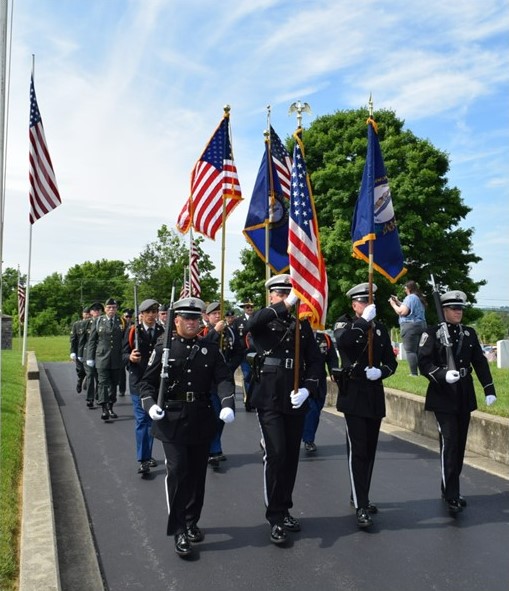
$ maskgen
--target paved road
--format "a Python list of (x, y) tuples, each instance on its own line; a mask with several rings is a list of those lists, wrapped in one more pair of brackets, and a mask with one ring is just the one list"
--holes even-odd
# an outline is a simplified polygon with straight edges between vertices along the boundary
[[(205, 505), (200, 525), (207, 536), (192, 561), (181, 559), (174, 554), (173, 541), (165, 536), (166, 518), (163, 454), (159, 443), (154, 444), (154, 457), (162, 462), (146, 481), (136, 474), (133, 421), (129, 395), (120, 399), (116, 409), (120, 419), (104, 425), (97, 410), (87, 410), (83, 394), (75, 394), (75, 375), (71, 363), (44, 363), (48, 379), (43, 383), (43, 398), (50, 402), (56, 398), (73, 454), (89, 516), (105, 587), (109, 591), (141, 590), (208, 591), (286, 590), (299, 591), (508, 591), (507, 550), (509, 546), (509, 481), (470, 467), (464, 469), (462, 494), (468, 499), (468, 508), (457, 517), (449, 517), (439, 496), (439, 466), (437, 453), (381, 433), (371, 495), (381, 510), (372, 529), (358, 530), (350, 504), (345, 449), (344, 419), (335, 412), (323, 412), (317, 440), (318, 454), (308, 457), (303, 450), (294, 497), (294, 515), (302, 521), (302, 533), (292, 535), (289, 547), (276, 547), (269, 542), (269, 528), (264, 519), (261, 454), (256, 414), (245, 412), (240, 402), (235, 423), (224, 427), (223, 449), (228, 458), (217, 472), (209, 469)], [(62, 556), (62, 588), (66, 591), (95, 589), (83, 576), (81, 584), (65, 574), (73, 570), (65, 556), (80, 560), (69, 546), (81, 539), (79, 526), (72, 523), (72, 507), (78, 496), (68, 492), (64, 503), (55, 493), (55, 516), (60, 533), (72, 527), (72, 535), (60, 535), (59, 551)], [(68, 516), (62, 525), (62, 513)]]

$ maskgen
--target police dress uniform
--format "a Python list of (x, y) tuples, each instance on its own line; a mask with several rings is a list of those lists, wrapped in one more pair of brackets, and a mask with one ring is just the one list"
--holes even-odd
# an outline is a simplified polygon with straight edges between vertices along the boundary
[[(135, 422), (136, 452), (137, 460), (140, 464), (139, 472), (144, 474), (150, 471), (150, 463), (152, 459), (153, 436), (151, 432), (152, 420), (142, 407), (139, 389), (139, 383), (145, 371), (157, 341), (164, 332), (164, 328), (156, 321), (152, 327), (142, 324), (133, 324), (124, 332), (123, 351), (123, 361), (127, 368), (131, 398)], [(143, 312), (158, 304), (155, 300), (149, 299), (141, 302), (138, 311)], [(136, 364), (130, 361), (131, 352), (136, 348), (137, 339), (137, 349), (140, 354), (140, 360)]]
[[(241, 357), (240, 366), (243, 377), (243, 397), (246, 410), (251, 411), (252, 409), (250, 399), (252, 388), (252, 370), (250, 365), (247, 360), (247, 355), (249, 352), (249, 335), (246, 326), (251, 316), (250, 316), (244, 312), (234, 320), (233, 326), (238, 335), (241, 349)], [(252, 306), (254, 305), (249, 299), (238, 305), (243, 309), (247, 306)]]
[[(352, 317), (347, 314), (339, 318), (334, 327), (334, 335), (343, 368), (350, 368), (351, 374), (344, 391), (339, 392), (336, 408), (345, 415), (348, 460), (352, 501), (359, 515), (359, 511), (376, 511), (375, 506), (370, 503), (369, 494), (381, 422), (385, 414), (385, 398), (382, 380), (394, 374), (398, 366), (389, 334), (385, 326), (375, 321), (368, 322), (362, 317)], [(370, 365), (368, 355), (368, 333), (371, 326), (372, 332), (373, 367), (381, 370), (381, 378), (373, 381), (368, 379), (365, 370)], [(368, 303), (368, 283), (363, 283), (346, 292), (348, 296), (359, 301)], [(370, 520), (365, 514), (358, 523), (362, 526), (370, 525)], [(374, 284), (373, 291), (377, 291)]]
[[(459, 380), (452, 384), (447, 383), (446, 376), (448, 369), (446, 357), (446, 350), (440, 338), (440, 325), (435, 325), (427, 328), (421, 337), (418, 354), (420, 372), (429, 380), (426, 396), (425, 409), (435, 413), (439, 435), (441, 462), (441, 490), (443, 498), (448, 501), (451, 510), (460, 510), (464, 502), (460, 495), (460, 476), (462, 469), (471, 412), (477, 408), (477, 404), (472, 375), (474, 369), (486, 396), (496, 396), (489, 364), (483, 352), (475, 330), (469, 326), (447, 323), (451, 343), (457, 370), (460, 376)], [(466, 295), (462, 292), (455, 291), (446, 293), (441, 296), (442, 307), (457, 305), (462, 307), (466, 306)]]
[[(324, 373), (319, 382), (318, 396), (308, 400), (308, 409), (305, 420), (302, 438), (307, 451), (316, 451), (316, 447), (314, 443), (316, 434), (318, 428), (321, 412), (325, 403), (327, 392), (327, 377)], [(338, 367), (338, 355), (334, 344), (330, 336), (326, 333), (322, 331), (316, 331), (315, 338), (319, 348), (322, 359), (323, 366), (327, 368), (331, 377), (333, 374), (332, 370)]]
[[(296, 320), (282, 301), (256, 311), (247, 322), (246, 329), (251, 333), (257, 353), (259, 366), (252, 391), (251, 405), (256, 409), (264, 441), (264, 487), (266, 511), (265, 516), (271, 527), (283, 527), (293, 505), (292, 495), (298, 467), (300, 445), (307, 406), (307, 400), (299, 409), (292, 409), (290, 394), (294, 389), (294, 369)], [(300, 354), (299, 387), (308, 388), (311, 397), (318, 395), (318, 383), (324, 372), (321, 355), (308, 320), (301, 320), (300, 325)], [(276, 275), (266, 282), (267, 289), (291, 289), (288, 275)], [(283, 277), (283, 284), (279, 283)]]
[[(98, 378), (98, 388), (97, 393), (98, 403), (104, 408), (101, 417), (105, 420), (109, 418), (116, 418), (116, 413), (112, 410), (116, 400), (116, 393), (120, 373), (124, 368), (122, 359), (123, 327), (118, 316), (110, 317), (103, 315), (93, 324), (87, 348), (87, 359), (94, 360)], [(108, 300), (107, 304), (112, 300)]]
[[(199, 337), (205, 342), (211, 342), (217, 344), (223, 355), (226, 363), (233, 377), (233, 371), (232, 360), (234, 356), (235, 346), (235, 336), (234, 332), (230, 326), (226, 325), (223, 331), (219, 332), (215, 330), (215, 326), (210, 322), (199, 332)], [(209, 452), (209, 464), (214, 467), (219, 467), (219, 460), (225, 460), (226, 458), (223, 454), (221, 441), (222, 433), (224, 429), (224, 423), (219, 417), (221, 409), (221, 402), (214, 384), (211, 394), (211, 400), (217, 419), (217, 430), (211, 442)], [(220, 309), (220, 302), (213, 302), (207, 306), (206, 311), (207, 315)]]
[[(204, 498), (206, 474), (210, 442), (216, 430), (216, 417), (209, 397), (215, 383), (222, 407), (234, 409), (235, 384), (217, 344), (208, 342), (202, 343), (198, 337), (186, 338), (172, 334), (169, 364), (169, 386), (164, 395), (164, 418), (153, 422), (152, 429), (153, 436), (162, 442), (165, 455), (167, 472), (166, 485), (168, 508), (167, 534), (178, 537), (193, 528), (200, 519)], [(165, 336), (156, 345), (146, 370), (139, 384), (143, 408), (148, 412), (157, 401), (160, 381), (162, 356)], [(174, 305), (175, 314), (186, 313), (195, 313), (200, 316), (205, 309), (203, 302), (196, 298), (185, 298)]]

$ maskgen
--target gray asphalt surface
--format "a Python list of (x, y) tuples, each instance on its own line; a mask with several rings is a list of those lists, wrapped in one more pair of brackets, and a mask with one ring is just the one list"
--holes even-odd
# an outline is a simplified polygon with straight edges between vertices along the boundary
[[(318, 452), (310, 457), (303, 450), (295, 489), (293, 514), (301, 520), (302, 532), (291, 535), (289, 546), (277, 547), (269, 542), (269, 527), (264, 518), (261, 453), (256, 413), (245, 413), (239, 392), (237, 419), (223, 431), (223, 450), (228, 458), (217, 471), (209, 469), (204, 510), (200, 524), (206, 536), (192, 560), (183, 560), (174, 554), (173, 540), (165, 535), (167, 511), (164, 490), (165, 471), (161, 444), (155, 441), (154, 456), (160, 463), (146, 480), (136, 474), (134, 427), (130, 397), (120, 398), (115, 408), (120, 418), (105, 425), (100, 419), (100, 411), (86, 408), (84, 394), (76, 394), (74, 366), (70, 363), (45, 363), (47, 378), (41, 385), (45, 405), (56, 400), (70, 444), (87, 509), (105, 589), (112, 591), (136, 590), (215, 591), (279, 590), (326, 591), (508, 591), (507, 550), (509, 546), (509, 483), (505, 479), (465, 466), (461, 490), (469, 503), (464, 513), (450, 518), (440, 497), (438, 454), (386, 434), (381, 434), (370, 496), (380, 509), (371, 530), (358, 530), (350, 503), (343, 418), (337, 412), (323, 412), (317, 438)], [(84, 533), (72, 518), (78, 494), (54, 492), (63, 591), (95, 589), (86, 579), (86, 565), (80, 572), (80, 564), (96, 558), (80, 545)], [(51, 466), (52, 478), (62, 487), (71, 462)], [(50, 457), (52, 440), (49, 436)]]

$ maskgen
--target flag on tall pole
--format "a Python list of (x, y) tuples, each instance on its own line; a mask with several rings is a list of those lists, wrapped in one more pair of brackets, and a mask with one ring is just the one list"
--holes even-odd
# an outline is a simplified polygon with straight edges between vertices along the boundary
[(189, 275), (190, 295), (199, 298), (201, 295), (201, 289), (200, 276), (198, 264), (199, 254), (194, 240), (191, 236), (190, 253)]
[(368, 146), (360, 193), (355, 207), (352, 224), (353, 256), (370, 263), (370, 242), (372, 243), (373, 259), (373, 268), (394, 283), (398, 281), (407, 271), (403, 264), (403, 258), (388, 180), (379, 142), (377, 125), (371, 114), (367, 121), (368, 129)]
[(304, 157), (304, 148), (301, 138), (303, 128), (299, 127), (293, 136), (296, 141), (293, 156), (289, 228), (289, 262), (293, 288), (300, 300), (299, 313), (299, 318), (308, 317), (313, 329), (321, 329), (325, 327), (328, 293), (328, 283), (325, 262), (321, 252), (318, 224), (310, 182)]
[[(288, 214), (291, 185), (291, 157), (274, 129), (270, 125), (270, 132), (265, 141), (265, 150), (255, 183), (243, 233), (246, 239), (252, 246), (259, 257), (266, 262), (275, 273), (285, 272), (289, 264), (288, 253)], [(269, 233), (268, 254), (266, 236), (267, 230)]]
[(29, 158), (30, 166), (29, 170), (30, 188), (30, 211), (29, 218), (31, 225), (39, 219), (61, 204), (61, 201), (51, 160), (47, 145), (42, 121), (36, 98), (33, 75), (32, 73), (30, 88), (30, 112), (29, 135), (30, 144), (29, 151)]
[(229, 111), (225, 107), (225, 113), (221, 121), (196, 164), (191, 175), (191, 194), (178, 216), (177, 221), (177, 229), (184, 234), (191, 228), (214, 240), (223, 222), (223, 201), (225, 201), (226, 217), (232, 212), (242, 199), (241, 190), (234, 161), (230, 138)]

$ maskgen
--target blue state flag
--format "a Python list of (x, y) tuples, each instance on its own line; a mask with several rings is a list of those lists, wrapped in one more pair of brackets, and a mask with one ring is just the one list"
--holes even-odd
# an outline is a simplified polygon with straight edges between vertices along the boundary
[[(291, 170), (291, 159), (286, 149), (277, 135), (271, 127), (270, 132), (270, 142), (266, 141), (265, 150), (255, 183), (243, 233), (245, 237), (260, 258), (269, 265), (274, 273), (284, 272), (289, 267), (288, 248), (288, 241), (289, 193)], [(268, 238), (268, 253), (267, 250), (267, 236)]]
[(369, 243), (373, 241), (373, 268), (395, 284), (407, 271), (403, 264), (403, 258), (388, 180), (378, 138), (376, 122), (370, 117), (368, 121), (368, 145), (367, 154), (359, 196), (356, 204), (352, 224), (353, 256), (363, 260), (369, 263)]

